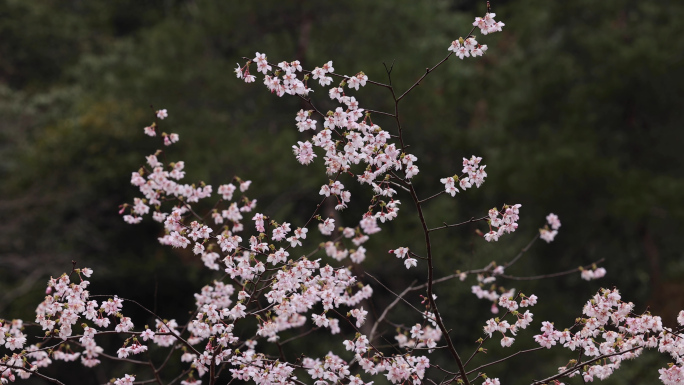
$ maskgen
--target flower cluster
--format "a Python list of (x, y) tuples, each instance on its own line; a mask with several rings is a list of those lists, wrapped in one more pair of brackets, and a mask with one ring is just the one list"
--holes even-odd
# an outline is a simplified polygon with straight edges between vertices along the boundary
[[(396, 258), (402, 259), (406, 258), (404, 261), (404, 266), (408, 269), (417, 265), (417, 261), (416, 259), (411, 257), (410, 251), (408, 248), (404, 247), (400, 247), (394, 250), (390, 250), (389, 252), (395, 254)], [(410, 255), (407, 259), (407, 255)]]
[[(510, 347), (516, 339), (505, 334), (508, 333), (514, 337), (519, 329), (525, 329), (529, 326), (533, 319), (533, 315), (528, 309), (524, 313), (520, 313), (517, 308), (522, 307), (535, 306), (538, 298), (534, 295), (527, 297), (521, 293), (520, 296), (513, 298), (507, 295), (502, 295), (499, 299), (499, 305), (505, 308), (507, 311), (502, 318), (505, 318), (509, 313), (516, 317), (516, 321), (512, 325), (506, 320), (498, 318), (489, 319), (485, 324), (484, 331), (490, 339), (496, 331), (501, 333), (503, 337), (500, 342), (502, 347)], [(521, 298), (520, 302), (517, 301), (517, 297)]]
[[(75, 338), (73, 331), (73, 327), (78, 324), (83, 328), (82, 336), (78, 336), (78, 344), (84, 349), (80, 352), (66, 351), (62, 350), (65, 346), (61, 344), (58, 350), (48, 354), (36, 344), (29, 347), (27, 357), (32, 358), (31, 366), (35, 368), (47, 366), (53, 361), (49, 358), (66, 361), (73, 361), (79, 358), (84, 366), (91, 367), (100, 364), (100, 356), (103, 350), (95, 341), (95, 337), (99, 332), (93, 326), (89, 326), (87, 320), (99, 328), (105, 329), (112, 325), (112, 320), (119, 319), (114, 328), (114, 332), (127, 334), (135, 327), (130, 318), (122, 315), (123, 300), (115, 296), (101, 302), (89, 298), (89, 293), (86, 289), (89, 285), (89, 281), (81, 278), (91, 276), (92, 270), (87, 268), (73, 270), (80, 278), (79, 284), (71, 282), (68, 275), (64, 274), (58, 278), (51, 278), (48, 283), (48, 295), (36, 310), (36, 321), (46, 332), (46, 337), (55, 337), (64, 341)], [(123, 347), (118, 350), (117, 354), (119, 358), (125, 358), (132, 354), (138, 354), (147, 350), (147, 346), (141, 344), (136, 338), (132, 338), (132, 344), (128, 345), (130, 339), (126, 340)], [(19, 335), (11, 334), (17, 348), (21, 348), (26, 339), (19, 345)], [(145, 341), (155, 334), (149, 330), (142, 336)]]
[(445, 185), (445, 192), (449, 194), (453, 197), (459, 191), (456, 185), (456, 181), (463, 190), (470, 188), (474, 185), (478, 188), (483, 184), (487, 174), (485, 170), (486, 165), (480, 165), (482, 158), (473, 155), (470, 159), (463, 158), (463, 163), (462, 176), (453, 175), (455, 176), (440, 179), (440, 182)]
[[(516, 204), (511, 206), (505, 205), (502, 210), (504, 212), (500, 212), (495, 208), (491, 209), (488, 214), (489, 216), (490, 231), (483, 236), (489, 242), (496, 241), (505, 233), (511, 233), (515, 231), (518, 226), (517, 222), (519, 218), (519, 212), (520, 204)], [(494, 232), (493, 227), (498, 230)]]
[(472, 56), (473, 57), (481, 56), (487, 51), (488, 47), (487, 45), (481, 45), (476, 41), (474, 37), (468, 37), (467, 39), (459, 38), (458, 40), (454, 40), (449, 47), (448, 50), (454, 52), (455, 55), (461, 59)]
[(581, 278), (588, 281), (601, 278), (605, 276), (607, 272), (605, 268), (593, 266), (592, 269), (581, 269)]
[(477, 17), (476, 18), (472, 25), (479, 28), (482, 34), (485, 35), (496, 32), (502, 32), (502, 27), (506, 25), (498, 20), (498, 22), (494, 19), (497, 15), (495, 13), (487, 12), (483, 18)]
[[(328, 93), (329, 97), (343, 105), (323, 114), (315, 110), (300, 110), (295, 118), (297, 128), (300, 132), (314, 131), (313, 138), (298, 142), (292, 148), (296, 158), (301, 164), (309, 165), (319, 156), (315, 152), (317, 147), (324, 152), (323, 158), (327, 174), (336, 178), (321, 188), (320, 194), (327, 197), (334, 196), (337, 201), (336, 210), (344, 210), (351, 201), (351, 194), (337, 178), (344, 173), (355, 176), (359, 183), (370, 185), (377, 198), (376, 203), (362, 219), (358, 225), (368, 236), (380, 230), (376, 221), (384, 222), (395, 218), (399, 210), (397, 205), (401, 203), (397, 200), (386, 201), (382, 198), (391, 198), (396, 193), (387, 178), (391, 172), (403, 171), (405, 180), (409, 180), (420, 172), (416, 164), (417, 157), (403, 151), (395, 144), (389, 142), (390, 134), (371, 122), (370, 116), (359, 104), (358, 100), (353, 96), (346, 95), (344, 87), (356, 90), (366, 85), (368, 78), (363, 72), (350, 76), (334, 74), (332, 60), (309, 72), (303, 70), (299, 61), (278, 63), (276, 72), (269, 73), (273, 68), (263, 53), (257, 53), (253, 61), (257, 63), (257, 70), (265, 75), (264, 83), (271, 92), (279, 96), (290, 95), (306, 96), (312, 90), (307, 86), (310, 76), (322, 86), (329, 86), (333, 76), (341, 77), (342, 81), (339, 85), (331, 88)], [(324, 235), (331, 235), (334, 229), (334, 221), (330, 218), (318, 227)], [(251, 60), (245, 66), (238, 69), (238, 75), (248, 73)], [(321, 129), (314, 115), (314, 113), (324, 122)], [(365, 164), (366, 166), (354, 172), (355, 165)]]
[[(482, 45), (477, 42), (474, 36), (471, 35), (464, 39), (462, 37), (452, 42), (448, 49), (461, 59), (465, 57), (473, 57), (482, 56), (488, 49), (487, 45)], [(494, 19), (496, 15), (495, 13), (488, 13), (483, 17), (477, 17), (473, 23), (473, 26), (480, 28), (481, 33), (485, 35), (496, 32), (500, 32), (505, 24)]]
[(4, 319), (0, 324), (0, 345), (4, 344), (5, 348), (13, 351), (19, 349), (23, 348), (26, 342), (26, 335), (22, 332), (23, 326), (23, 320), (4, 321)]
[(538, 231), (540, 231), (540, 238), (549, 243), (553, 241), (558, 233), (558, 229), (560, 228), (561, 224), (559, 219), (557, 215), (550, 213), (546, 218), (548, 225)]
[(434, 328), (428, 325), (415, 324), (410, 330), (410, 338), (407, 332), (398, 334), (395, 338), (398, 342), (398, 346), (404, 348), (420, 348), (427, 347), (429, 353), (437, 346), (437, 342), (442, 338), (442, 332), (438, 328)]
[[(569, 377), (580, 374), (585, 382), (589, 382), (596, 378), (602, 380), (610, 376), (620, 365), (622, 361), (636, 358), (642, 353), (644, 348), (657, 348), (661, 352), (669, 353), (676, 362), (667, 369), (660, 369), (661, 379), (665, 384), (677, 384), (683, 382), (682, 369), (684, 362), (684, 340), (680, 334), (664, 328), (660, 317), (645, 313), (639, 315), (633, 313), (634, 303), (623, 302), (617, 289), (602, 289), (587, 302), (583, 309), (584, 318), (579, 318), (572, 329), (557, 330), (551, 322), (542, 322), (541, 334), (534, 336), (535, 340), (543, 347), (550, 348), (558, 343), (572, 351), (582, 349), (582, 354), (590, 360), (586, 363), (573, 361), (564, 367), (559, 368), (559, 373), (567, 372)], [(678, 319), (680, 325), (684, 325), (684, 312), (680, 312)], [(594, 358), (605, 358), (598, 361)]]

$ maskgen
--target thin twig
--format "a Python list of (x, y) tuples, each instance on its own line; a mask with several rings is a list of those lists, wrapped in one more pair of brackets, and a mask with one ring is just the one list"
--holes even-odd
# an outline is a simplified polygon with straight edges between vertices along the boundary
[[(420, 84), (425, 77), (432, 72), (438, 67), (448, 60), (454, 53), (450, 51), (447, 56), (431, 68), (426, 68), (426, 72), (408, 89), (400, 96), (396, 100), (397, 103)], [(476, 27), (473, 27), (469, 33), (465, 36), (470, 36)]]
[(21, 370), (25, 372), (32, 373), (30, 374), (35, 375), (48, 381), (56, 384), (65, 385), (65, 384), (60, 381), (56, 379), (42, 374), (37, 371), (32, 371), (28, 370), (25, 368), (20, 366), (10, 365), (4, 363), (0, 363), (0, 368), (3, 367), (17, 370)]
[(504, 269), (509, 267), (519, 260), (529, 249), (536, 241), (539, 237), (540, 235), (538, 232), (537, 235), (522, 249), (521, 250), (512, 260), (503, 265)]
[(369, 341), (373, 341), (376, 330), (378, 326), (384, 319), (392, 308), (397, 305), (400, 300), (410, 291), (411, 291), (412, 287), (416, 282), (415, 279), (406, 289), (399, 294), (389, 306), (388, 305), (375, 323), (370, 333)]
[(468, 220), (460, 223), (452, 224), (448, 224), (444, 223), (444, 225), (439, 227), (433, 228), (426, 231), (430, 232), (453, 227), (457, 227), (462, 226), (466, 224), (485, 220), (489, 219), (489, 216), (484, 216), (486, 217), (476, 218), (472, 217)]
[(372, 278), (373, 279), (396, 297), (400, 299), (415, 310), (420, 314), (422, 315), (424, 312), (418, 309), (409, 302), (404, 299), (395, 293), (385, 285), (381, 282), (378, 279), (367, 272), (364, 272), (363, 274)]
[(580, 369), (584, 366), (613, 356), (620, 355), (634, 351), (640, 349), (644, 349), (644, 346), (635, 346), (635, 347), (622, 351), (604, 355), (579, 363), (568, 369), (556, 375), (547, 378), (542, 380), (535, 381), (530, 385), (539, 385), (547, 383), (556, 379), (564, 377), (568, 374)]
[(531, 352), (543, 349), (545, 348), (540, 346), (540, 347), (533, 348), (516, 352), (506, 357), (480, 366), (467, 372), (467, 374), (471, 374), (474, 372), (486, 367), (497, 364), (520, 354)]
[(592, 265), (599, 264), (605, 261), (605, 258), (601, 258), (591, 264), (584, 266), (561, 272), (553, 273), (542, 275), (533, 276), (521, 277), (512, 276), (503, 274), (497, 276), (504, 278), (514, 280), (525, 281), (543, 279), (548, 278), (552, 278), (566, 275), (570, 274), (587, 269), (592, 267)]
[[(163, 319), (159, 317), (159, 316), (136, 301), (119, 297), (122, 301), (130, 302), (138, 306), (147, 312), (158, 320), (168, 329), (170, 333), (186, 346), (199, 356), (202, 354), (198, 351), (190, 344), (186, 341), (177, 333), (172, 330)], [(107, 297), (111, 298), (113, 296), (105, 295), (91, 295), (90, 298), (103, 297)]]

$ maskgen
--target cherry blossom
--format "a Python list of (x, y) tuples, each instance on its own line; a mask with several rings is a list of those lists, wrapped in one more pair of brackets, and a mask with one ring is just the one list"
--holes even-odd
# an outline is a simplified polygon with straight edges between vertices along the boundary
[[(146, 157), (143, 166), (131, 174), (130, 182), (140, 194), (119, 208), (120, 215), (127, 223), (138, 223), (148, 216), (160, 224), (160, 244), (186, 250), (183, 254), (216, 275), (197, 292), (187, 320), (178, 321), (155, 314), (146, 321), (133, 320), (128, 314), (135, 300), (89, 294), (92, 269), (74, 266), (71, 272), (49, 280), (45, 298), (37, 307), (34, 328), (42, 328), (55, 345), (48, 349), (32, 343), (22, 320), (0, 321), (0, 344), (9, 352), (0, 364), (3, 382), (27, 377), (56, 361), (79, 361), (90, 368), (107, 359), (145, 362), (145, 352), (165, 349), (182, 350), (168, 361), (189, 373), (180, 384), (199, 384), (202, 377), (216, 382), (218, 371), (235, 380), (266, 384), (299, 384), (307, 374), (318, 385), (338, 383), (361, 385), (381, 380), (401, 384), (434, 382), (431, 374), (457, 382), (472, 383), (463, 368), (431, 367), (430, 358), (448, 349), (453, 361), (468, 365), (452, 347), (451, 324), (438, 309), (433, 283), (452, 279), (455, 284), (477, 276), (470, 292), (491, 303), (492, 318), (485, 321), (480, 346), (472, 355), (484, 353), (490, 344), (511, 350), (516, 340), (532, 338), (543, 348), (569, 349), (596, 360), (559, 367), (562, 376), (581, 376), (586, 382), (609, 377), (623, 361), (635, 358), (647, 347), (669, 355), (674, 363), (658, 371), (663, 384), (682, 383), (683, 337), (679, 331), (668, 329), (660, 318), (649, 313), (635, 314), (633, 304), (623, 302), (617, 289), (600, 291), (583, 307), (581, 320), (563, 329), (548, 321), (536, 324), (530, 308), (540, 299), (500, 285), (499, 280), (511, 278), (509, 266), (516, 261), (485, 263), (468, 271), (434, 269), (434, 250), (441, 246), (428, 240), (430, 232), (448, 228), (449, 213), (444, 213), (444, 227), (429, 228), (422, 210), (430, 201), (483, 185), (488, 173), (481, 157), (463, 158), (461, 172), (438, 181), (420, 181), (440, 191), (425, 198), (414, 184), (420, 173), (417, 154), (412, 154), (401, 129), (376, 125), (378, 112), (366, 108), (363, 86), (371, 84), (395, 90), (393, 85), (373, 81), (362, 71), (352, 75), (336, 73), (330, 60), (309, 71), (298, 61), (269, 62), (265, 53), (255, 52), (255, 57), (235, 69), (236, 77), (253, 84), (260, 75), (267, 90), (278, 97), (293, 96), (303, 107), (293, 113), (298, 140), (289, 144), (298, 163), (320, 169), (319, 204), (300, 218), (276, 218), (277, 209), (257, 212), (257, 200), (247, 196), (253, 182), (237, 177), (214, 186), (198, 181), (187, 181), (184, 161), (166, 161), (173, 156), (167, 147)], [(403, 198), (417, 208), (426, 248), (406, 237), (387, 247), (397, 259), (375, 253), (361, 245), (398, 218)], [(424, 279), (399, 295), (379, 280), (376, 287), (360, 264), (375, 259), (374, 263), (403, 265)], [(488, 243), (518, 230), (521, 204), (503, 205), (476, 221), (487, 222), (488, 231), (478, 231)], [(271, 354), (292, 338), (315, 338), (318, 332), (338, 338), (333, 351), (317, 358), (301, 351), (293, 361)], [(470, 36), (453, 41), (447, 50), (460, 58), (482, 56), (488, 48)], [(144, 133), (166, 146), (179, 142), (179, 135), (165, 133), (160, 126), (169, 113), (160, 109)], [(504, 25), (490, 12), (472, 24), (484, 35), (500, 31)], [(385, 309), (376, 309), (372, 290), (382, 286), (398, 298)], [(561, 221), (551, 213), (538, 237), (548, 242), (556, 236)], [(99, 335), (115, 333), (123, 342), (108, 352), (98, 344)], [(600, 278), (606, 274), (604, 267), (577, 268), (584, 279)], [(329, 110), (322, 110), (312, 98), (326, 92), (312, 89), (333, 85), (327, 91)], [(405, 319), (396, 322), (391, 307), (406, 306)], [(360, 218), (321, 207), (341, 210), (357, 205)], [(131, 373), (112, 381), (116, 384), (132, 384), (137, 378)], [(500, 385), (500, 380), (478, 373), (486, 385)], [(321, 235), (306, 238), (311, 224), (317, 225)], [(521, 331), (530, 327), (541, 330), (533, 338)], [(363, 194), (351, 193), (354, 183)], [(676, 320), (684, 325), (684, 310)]]

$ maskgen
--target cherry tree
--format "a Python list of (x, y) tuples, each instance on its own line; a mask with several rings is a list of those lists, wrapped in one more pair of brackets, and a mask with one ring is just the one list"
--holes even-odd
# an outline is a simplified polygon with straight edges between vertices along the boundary
[[(551, 321), (535, 319), (532, 308), (545, 305), (543, 296), (503, 287), (497, 283), (537, 240), (554, 241), (562, 222), (552, 212), (526, 247), (503, 264), (487, 263), (478, 269), (446, 274), (435, 269), (435, 249), (450, 245), (434, 244), (433, 233), (468, 224), (480, 225), (481, 242), (494, 242), (517, 231), (522, 205), (493, 202), (495, 208), (483, 208), (481, 216), (450, 223), (429, 227), (423, 207), (438, 199), (455, 199), (478, 188), (486, 188), (487, 169), (483, 157), (463, 154), (462, 169), (430, 183), (434, 191), (418, 191), (412, 180), (421, 176), (419, 158), (411, 152), (400, 117), (405, 97), (451, 58), (470, 61), (491, 52), (479, 41), (505, 27), (488, 6), (485, 16), (475, 18), (470, 31), (447, 45), (446, 56), (423, 73), (403, 92), (394, 86), (390, 67), (385, 80), (370, 79), (363, 71), (347, 75), (335, 71), (332, 60), (307, 70), (297, 60), (273, 62), (262, 52), (238, 64), (234, 74), (246, 83), (261, 83), (275, 96), (297, 98), (308, 107), (292, 112), (302, 139), (291, 145), (294, 157), (303, 166), (324, 168), (327, 180), (317, 193), (320, 200), (302, 221), (270, 217), (259, 210), (248, 179), (237, 177), (215, 187), (201, 182), (187, 182), (184, 161), (166, 162), (180, 136), (165, 131), (174, 111), (156, 110), (153, 123), (143, 129), (144, 135), (161, 140), (162, 149), (146, 157), (146, 163), (130, 177), (141, 195), (119, 209), (124, 221), (135, 225), (149, 216), (165, 230), (157, 242), (173, 248), (189, 249), (217, 278), (194, 294), (195, 306), (186, 320), (167, 319), (129, 298), (89, 293), (90, 279), (96, 276), (92, 269), (74, 264), (72, 270), (48, 281), (45, 300), (37, 306), (35, 321), (0, 320), (0, 344), (7, 350), (0, 362), (2, 384), (35, 376), (60, 385), (61, 380), (44, 375), (43, 369), (56, 361), (81, 361), (73, 364), (92, 368), (105, 360), (126, 362), (136, 369), (110, 381), (115, 384), (218, 384), (238, 380), (264, 384), (369, 384), (377, 381), (397, 384), (418, 383), (500, 384), (500, 379), (487, 376), (487, 369), (515, 356), (552, 348), (568, 348), (568, 362), (542, 379), (528, 379), (531, 384), (557, 384), (608, 378), (625, 361), (637, 358), (646, 348), (670, 355), (672, 363), (657, 371), (663, 384), (683, 383), (684, 311), (680, 312), (677, 328), (665, 327), (659, 316), (637, 312), (635, 304), (623, 301), (617, 288), (600, 290), (579, 310), (574, 324), (558, 327)], [(441, 313), (434, 285), (452, 280), (470, 283), (473, 296), (490, 303), (494, 317), (480, 320), (483, 329), (471, 330), (476, 349), (460, 346), (448, 333), (456, 326)], [(396, 219), (405, 204), (414, 205), (424, 242), (420, 247), (397, 243), (387, 245), (388, 254), (372, 255), (362, 245)], [(397, 293), (363, 268), (366, 258), (378, 258), (424, 277)], [(291, 340), (313, 341), (321, 332), (337, 341), (331, 351), (322, 356), (288, 349)], [(361, 87), (382, 87), (394, 104), (393, 112), (363, 108)], [(599, 279), (607, 273), (597, 263), (542, 277), (578, 274), (585, 280)], [(354, 205), (367, 208), (353, 223), (343, 223), (339, 216), (321, 210), (328, 201), (340, 212)], [(368, 313), (374, 302), (374, 286), (388, 291), (394, 298), (377, 316)], [(476, 367), (472, 360), (494, 344), (511, 351)], [(111, 333), (123, 336), (125, 342), (109, 353), (97, 342)], [(370, 191), (371, 201), (358, 202), (347, 186), (357, 184)], [(410, 324), (392, 322), (390, 312), (401, 307)], [(532, 339), (540, 346), (516, 351), (516, 339)], [(372, 121), (377, 115), (392, 119), (396, 125), (386, 130)], [(135, 307), (147, 312), (149, 318), (135, 321), (125, 313)], [(168, 380), (163, 372), (171, 365), (182, 368), (180, 376)], [(448, 355), (450, 367), (436, 365), (434, 357)], [(168, 352), (162, 362), (147, 354), (152, 350)], [(327, 111), (318, 106), (331, 102), (337, 106)], [(210, 210), (201, 211), (201, 202), (210, 202)], [(312, 243), (318, 237), (325, 237), (325, 243)], [(397, 326), (390, 333), (383, 325)], [(417, 302), (409, 293), (419, 293)]]

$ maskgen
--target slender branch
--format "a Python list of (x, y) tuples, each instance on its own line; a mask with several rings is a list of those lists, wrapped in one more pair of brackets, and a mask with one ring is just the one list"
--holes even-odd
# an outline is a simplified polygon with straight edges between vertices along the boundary
[(165, 359), (159, 367), (155, 370), (157, 374), (158, 373), (162, 371), (165, 366), (166, 366), (174, 352), (173, 348), (172, 350), (171, 348)]
[(506, 268), (510, 267), (512, 265), (523, 256), (536, 241), (539, 238), (540, 234), (538, 233), (512, 260), (506, 263), (503, 267)]
[(30, 373), (44, 379), (55, 384), (66, 385), (60, 381), (56, 379), (42, 374), (37, 371), (32, 371), (28, 370), (24, 367), (12, 365), (9, 365), (4, 363), (0, 363), (0, 367), (3, 367), (11, 369), (20, 370)]
[[(150, 362), (143, 361), (126, 358), (121, 358), (106, 354), (107, 353), (99, 352), (98, 355), (109, 359), (115, 361), (119, 361), (126, 362), (138, 365), (150, 366)], [(84, 346), (78, 343), (77, 344), (82, 347)]]
[[(171, 334), (175, 337), (182, 343), (189, 348), (198, 355), (202, 354), (198, 351), (190, 344), (182, 338), (179, 334), (175, 332), (168, 326), (164, 320), (159, 317), (159, 316), (136, 301), (119, 297), (117, 297), (125, 301), (133, 303), (141, 308), (147, 312), (158, 320), (168, 329)], [(90, 298), (103, 297), (107, 297), (112, 298), (108, 295), (91, 295)]]
[[(436, 69), (449, 59), (454, 53), (450, 51), (447, 56), (431, 68), (426, 68), (426, 72), (408, 89), (398, 98), (396, 99), (397, 103), (420, 84), (425, 77)], [(470, 31), (466, 36), (470, 36), (476, 27), (473, 27)]]
[(415, 310), (420, 314), (422, 315), (423, 313), (424, 312), (418, 309), (409, 302), (404, 299), (400, 296), (395, 293), (375, 277), (367, 272), (364, 272), (363, 274), (372, 278), (373, 279), (384, 288), (391, 293), (396, 297), (401, 300)]
[(602, 355), (598, 357), (579, 363), (568, 369), (556, 375), (540, 380), (534, 382), (530, 385), (541, 385), (553, 380), (564, 377), (568, 374), (580, 369), (582, 366), (586, 365), (614, 356), (620, 355), (644, 348), (644, 346), (637, 346), (623, 351)]
[(287, 343), (305, 336), (319, 329), (319, 327), (315, 327), (317, 328), (312, 328), (307, 331), (296, 336), (294, 336), (280, 343), (281, 346), (286, 344)]
[[(193, 370), (195, 369), (191, 368), (182, 372), (182, 373), (172, 380), (167, 384), (165, 385), (172, 385), (183, 377), (187, 375)], [(140, 381), (141, 382), (136, 381), (135, 384), (139, 384), (152, 383), (156, 382), (156, 380), (152, 380)]]
[(409, 190), (409, 189), (398, 183), (393, 181), (388, 181), (388, 183), (389, 183), (408, 192)]
[(314, 111), (324, 119), (326, 118), (326, 115), (319, 111), (314, 105), (311, 98), (307, 98), (302, 95), (298, 95), (300, 98), (302, 100), (309, 104)]
[[(335, 309), (333, 307), (332, 311), (340, 317), (348, 322), (352, 328), (354, 328), (357, 333), (362, 334), (363, 334), (349, 317), (345, 316), (341, 314)], [(368, 345), (375, 351), (379, 354), (381, 354), (381, 351), (376, 347), (375, 347), (373, 343), (369, 339)]]
[(428, 267), (427, 298), (433, 311), (435, 321), (445, 338), (451, 354), (454, 358), (461, 374), (461, 378), (465, 383), (466, 385), (470, 385), (470, 382), (467, 377), (463, 363), (457, 351), (445, 325), (444, 324), (436, 304), (433, 293), (434, 268), (430, 237), (430, 232), (427, 226), (420, 202), (417, 196), (414, 186), (410, 184), (410, 192), (417, 209), (419, 217), (424, 234), (426, 246)]
[(427, 198), (420, 200), (420, 203), (423, 203), (435, 198), (447, 192), (443, 190)]
[(500, 363), (520, 354), (531, 352), (543, 349), (545, 348), (540, 346), (540, 347), (533, 348), (516, 352), (506, 357), (480, 366), (467, 372), (467, 374), (471, 374), (474, 372), (486, 367), (494, 365)]
[(601, 258), (593, 263), (586, 266), (580, 267), (565, 271), (561, 272), (554, 273), (542, 275), (533, 276), (521, 277), (512, 276), (503, 274), (498, 276), (500, 277), (513, 280), (526, 281), (531, 280), (535, 280), (548, 278), (552, 278), (566, 275), (574, 273), (586, 269), (591, 268), (592, 265), (601, 263), (605, 261), (605, 258)]
[(411, 291), (412, 287), (416, 282), (415, 279), (408, 287), (401, 292), (389, 306), (387, 306), (383, 312), (374, 324), (369, 337), (369, 341), (373, 341), (376, 330), (378, 326), (384, 319), (387, 315), (390, 310), (399, 303), (399, 302), (403, 297), (405, 295), (410, 291)]
[(443, 372), (448, 374), (451, 375), (458, 375), (458, 373), (452, 372), (449, 371), (445, 369), (440, 367), (440, 366), (436, 364), (432, 366), (439, 370), (443, 371)]
[(434, 66), (431, 68), (426, 68), (426, 70), (424, 74), (408, 89), (401, 95), (397, 98), (397, 102), (401, 101), (404, 97), (419, 85), (420, 85), (421, 81), (430, 73), (449, 59), (453, 54), (453, 52), (449, 52), (449, 54), (443, 59)]
[(454, 227), (457, 227), (462, 226), (469, 223), (482, 221), (485, 220), (489, 219), (489, 216), (484, 216), (486, 217), (476, 218), (472, 217), (468, 220), (460, 223), (452, 224), (448, 224), (444, 223), (444, 226), (442, 226), (426, 230), (429, 232), (432, 232), (438, 230)]
[(373, 110), (369, 109), (365, 109), (364, 111), (377, 114), (393, 117), (395, 116), (394, 114), (385, 112), (383, 111)]
[[(480, 351), (480, 349), (485, 342), (486, 341), (492, 337), (488, 335), (483, 338), (479, 339), (479, 344), (465, 363), (466, 367), (472, 360)], [(499, 318), (501, 319), (505, 319), (505, 317), (511, 312), (508, 310)], [(515, 298), (516, 300), (520, 297), (520, 293), (517, 294)]]
[(391, 73), (393, 69), (395, 61), (393, 59), (392, 64), (388, 69), (386, 62), (385, 64), (383, 61), (383, 65), (388, 76), (389, 87), (390, 86), (391, 88), (392, 84)]

